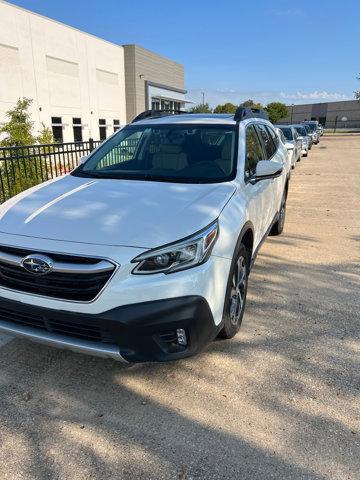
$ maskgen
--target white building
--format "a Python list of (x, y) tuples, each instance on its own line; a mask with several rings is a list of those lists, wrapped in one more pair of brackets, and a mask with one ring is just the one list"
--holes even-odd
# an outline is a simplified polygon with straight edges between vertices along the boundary
[[(122, 46), (114, 44), (58, 22), (0, 0), (0, 124), (6, 121), (5, 114), (21, 96), (33, 99), (31, 110), (35, 133), (39, 131), (42, 123), (52, 128), (57, 140), (67, 142), (104, 138), (142, 111), (154, 105), (153, 96), (160, 97), (162, 91), (166, 93), (166, 105), (181, 107), (185, 104), (184, 76), (183, 66), (136, 46)], [(145, 71), (135, 72), (134, 65)], [(141, 61), (137, 60), (142, 53)]]

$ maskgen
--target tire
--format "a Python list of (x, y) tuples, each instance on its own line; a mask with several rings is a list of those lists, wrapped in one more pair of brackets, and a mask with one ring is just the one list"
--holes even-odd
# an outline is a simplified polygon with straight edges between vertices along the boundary
[(249, 270), (250, 262), (249, 255), (244, 245), (240, 243), (231, 265), (225, 297), (223, 317), (223, 326), (218, 335), (220, 338), (227, 339), (233, 338), (236, 335), (240, 328), (245, 308), (247, 291)]
[(279, 214), (279, 218), (278, 219), (274, 224), (271, 230), (269, 235), (274, 236), (280, 235), (283, 231), (285, 222), (286, 214), (286, 195), (284, 195), (283, 198)]

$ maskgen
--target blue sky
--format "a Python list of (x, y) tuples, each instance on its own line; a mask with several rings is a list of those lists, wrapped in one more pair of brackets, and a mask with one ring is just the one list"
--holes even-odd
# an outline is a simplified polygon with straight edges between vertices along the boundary
[(205, 100), (214, 105), (228, 101), (237, 103), (249, 98), (266, 103), (277, 99), (289, 104), (340, 100), (353, 98), (353, 91), (360, 88), (360, 81), (355, 79), (360, 72), (360, 2), (356, 0), (304, 0), (300, 1), (268, 0), (150, 0), (14, 0), (13, 3), (111, 41), (119, 44), (136, 43), (184, 64), (189, 99), (199, 103), (201, 99), (201, 91), (205, 91)]

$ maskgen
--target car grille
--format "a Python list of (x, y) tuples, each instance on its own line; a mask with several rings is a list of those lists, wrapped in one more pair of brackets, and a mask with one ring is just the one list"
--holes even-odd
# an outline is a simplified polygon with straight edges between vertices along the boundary
[(63, 335), (73, 337), (87, 341), (98, 342), (108, 344), (115, 344), (114, 340), (111, 334), (105, 330), (95, 325), (87, 324), (83, 322), (79, 323), (74, 323), (67, 320), (60, 320), (52, 319), (46, 316), (30, 313), (25, 313), (6, 308), (0, 307), (0, 320), (21, 326), (30, 327), (54, 334)]
[[(28, 250), (5, 246), (0, 246), (0, 286), (22, 292), (36, 294), (48, 297), (67, 300), (85, 302), (91, 301), (99, 294), (111, 277), (116, 267), (113, 263), (102, 259), (60, 254), (46, 254), (54, 263), (54, 270), (45, 275), (39, 275), (29, 272), (22, 267), (20, 263), (23, 258), (31, 254), (40, 254), (40, 252), (28, 251)], [(62, 271), (56, 271), (56, 265), (67, 267)]]

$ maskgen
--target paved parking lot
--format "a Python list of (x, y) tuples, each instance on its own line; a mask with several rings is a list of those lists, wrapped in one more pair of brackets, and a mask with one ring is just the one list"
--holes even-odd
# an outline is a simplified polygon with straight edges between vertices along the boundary
[(90, 479), (153, 480), (228, 479), (251, 480), (285, 479), (354, 480), (359, 478), (360, 464), (359, 432), (360, 418), (359, 406), (360, 234), (360, 136), (324, 138), (296, 168), (291, 183), (284, 236), (270, 238), (263, 247), (250, 279), (248, 304), (241, 333), (231, 341), (215, 341), (201, 355), (178, 363), (137, 365), (127, 368), (117, 363), (70, 353), (0, 336), (0, 479)]

